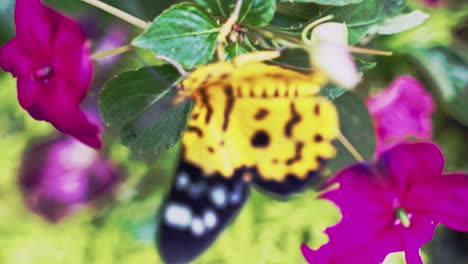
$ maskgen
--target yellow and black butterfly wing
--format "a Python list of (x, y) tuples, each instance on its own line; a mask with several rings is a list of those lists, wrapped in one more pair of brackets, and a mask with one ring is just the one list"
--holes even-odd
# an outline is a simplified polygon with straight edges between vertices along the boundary
[(252, 182), (261, 188), (276, 195), (286, 197), (302, 190), (313, 182), (318, 180), (326, 160), (335, 156), (335, 150), (331, 142), (335, 139), (338, 130), (337, 123), (338, 123), (337, 114), (333, 105), (323, 98), (311, 96), (292, 98), (287, 97), (279, 98), (271, 98), (267, 100), (260, 98), (243, 98), (236, 101), (236, 105), (233, 110), (229, 128), (225, 136), (236, 145), (236, 152), (243, 157), (242, 164), (250, 169), (252, 176)]
[[(324, 99), (315, 96), (321, 84), (306, 76), (282, 68), (261, 63), (254, 63), (238, 68), (230, 68), (215, 76), (209, 73), (195, 74), (184, 83), (198, 83), (193, 98), (195, 103), (187, 129), (182, 139), (183, 149), (181, 161), (170, 194), (162, 207), (161, 220), (158, 230), (158, 242), (161, 255), (167, 263), (186, 263), (204, 251), (214, 241), (221, 231), (236, 215), (248, 196), (248, 184), (252, 182), (271, 193), (286, 196), (299, 191), (313, 181), (322, 167), (322, 163), (336, 154), (331, 141), (336, 137), (338, 130), (337, 114), (333, 105)], [(225, 207), (219, 207), (215, 197), (224, 197)], [(208, 218), (215, 219), (215, 224), (209, 221), (203, 222), (206, 212), (210, 212)], [(194, 88), (186, 85), (186, 91)], [(236, 203), (227, 203), (228, 200)]]
[[(187, 149), (183, 156), (186, 160), (201, 167), (207, 175), (217, 172), (229, 179), (237, 169), (243, 169), (245, 181), (252, 181), (267, 191), (284, 196), (300, 191), (318, 175), (325, 161), (335, 156), (335, 149), (332, 143), (339, 131), (337, 113), (333, 104), (316, 95), (322, 85), (321, 75), (308, 76), (279, 67), (260, 63), (252, 63), (233, 70), (223, 78), (200, 89), (195, 98), (196, 105), (183, 141)], [(199, 83), (203, 83), (202, 78), (197, 78)]]
[(157, 237), (157, 242), (160, 254), (165, 263), (173, 264), (190, 262), (212, 244), (219, 234), (231, 221), (235, 217), (246, 200), (249, 193), (248, 185), (242, 179), (242, 171), (237, 171), (229, 180), (217, 173), (208, 176), (197, 166), (186, 162), (182, 159), (177, 170), (173, 185), (169, 195), (161, 208)]
[(246, 168), (237, 168), (232, 165), (232, 160), (231, 150), (226, 147), (232, 145), (227, 138), (222, 126), (224, 108), (220, 108), (215, 103), (216, 97), (203, 89), (200, 93), (203, 98), (195, 103), (186, 131), (182, 139), (183, 147), (182, 155), (170, 193), (163, 204), (157, 237), (159, 251), (161, 256), (166, 263), (188, 263), (200, 254), (213, 243), (223, 229), (232, 221), (248, 198), (249, 190), (249, 183), (244, 180)]

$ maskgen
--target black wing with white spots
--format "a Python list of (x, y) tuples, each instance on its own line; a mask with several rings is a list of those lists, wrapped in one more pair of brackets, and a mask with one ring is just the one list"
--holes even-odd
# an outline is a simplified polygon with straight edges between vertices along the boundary
[(248, 197), (249, 191), (249, 186), (243, 179), (244, 172), (240, 168), (230, 179), (217, 174), (205, 176), (200, 169), (182, 160), (180, 164), (169, 195), (161, 208), (159, 224), (157, 231), (157, 241), (160, 254), (165, 263), (171, 264), (188, 263), (199, 255), (212, 244), (220, 233), (232, 220), (236, 216)]

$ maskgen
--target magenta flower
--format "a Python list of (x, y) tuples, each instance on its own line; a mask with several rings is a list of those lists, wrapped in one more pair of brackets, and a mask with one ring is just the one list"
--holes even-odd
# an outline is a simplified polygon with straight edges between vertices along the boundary
[(403, 141), (410, 137), (412, 137), (423, 140), (430, 140), (432, 136), (432, 123), (431, 116), (434, 110), (434, 103), (431, 96), (425, 90), (421, 83), (410, 76), (401, 76), (392, 82), (389, 87), (370, 97), (367, 101), (367, 105), (370, 113), (373, 119), (376, 132), (376, 152), (377, 156), (387, 148), (395, 143)]
[(94, 149), (71, 137), (60, 137), (34, 144), (26, 154), (21, 165), (19, 183), (27, 204), (33, 211), (41, 215), (50, 221), (56, 222), (82, 204), (110, 194), (117, 186), (119, 182), (119, 174), (111, 162), (105, 159)]
[[(109, 29), (100, 40), (97, 44), (95, 49), (95, 53), (106, 51), (119, 47), (125, 44), (127, 38), (128, 32), (124, 27), (120, 26), (114, 26)], [(98, 69), (105, 68), (109, 68), (117, 64), (118, 60), (121, 56), (121, 54), (110, 56), (104, 58), (100, 58), (97, 62), (101, 68)]]
[(440, 5), (445, 1), (441, 0), (419, 0), (419, 1), (428, 6), (432, 7), (436, 7)]
[(329, 184), (339, 183), (339, 187), (323, 193), (322, 197), (335, 203), (342, 211), (342, 220), (336, 225), (327, 229), (329, 242), (316, 250), (309, 249), (306, 245), (302, 246), (303, 255), (310, 264), (377, 264), (382, 262), (388, 253), (404, 251), (407, 264), (422, 264), (419, 252), (422, 245), (432, 239), (436, 225), (440, 223), (450, 228), (466, 232), (468, 228), (468, 174), (456, 173), (442, 174), (444, 159), (438, 147), (430, 143), (401, 143), (384, 153), (375, 164), (359, 163), (345, 169), (332, 178)]
[(60, 131), (71, 135), (91, 146), (97, 148), (101, 148), (101, 141), (99, 137), (99, 128), (88, 120), (87, 116), (79, 109), (80, 102), (84, 99), (89, 88), (92, 78), (93, 67), (86, 39), (77, 23), (44, 5), (38, 0), (16, 0), (15, 12), (16, 36), (0, 49), (0, 67), (9, 72), (17, 79), (18, 97), (20, 104), (33, 118), (49, 122)]

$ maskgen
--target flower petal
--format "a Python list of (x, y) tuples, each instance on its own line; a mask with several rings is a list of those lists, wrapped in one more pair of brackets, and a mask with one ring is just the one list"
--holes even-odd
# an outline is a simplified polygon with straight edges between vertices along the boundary
[(333, 22), (326, 22), (328, 23), (323, 23), (315, 27), (312, 32), (311, 37), (311, 41), (316, 43), (323, 42), (330, 42), (339, 44), (344, 45), (348, 45), (348, 30), (345, 24), (341, 23)]
[(18, 185), (28, 206), (35, 212), (52, 222), (58, 221), (64, 216), (75, 209), (77, 205), (92, 202), (96, 199), (113, 193), (120, 182), (120, 174), (112, 163), (106, 159), (97, 151), (69, 136), (60, 135), (46, 138), (33, 143), (24, 154), (20, 168)]
[[(401, 230), (398, 228), (389, 228), (376, 235), (371, 243), (366, 244), (361, 247), (356, 249), (348, 254), (344, 254), (341, 252), (344, 247), (335, 245), (333, 241), (340, 239), (346, 242), (351, 242), (357, 237), (345, 236), (339, 238), (335, 237), (330, 237), (330, 242), (317, 250), (310, 250), (307, 246), (303, 245), (301, 249), (304, 256), (307, 261), (312, 264), (371, 264), (382, 263), (386, 256), (391, 253), (401, 251), (403, 250), (403, 245), (401, 241)], [(366, 232), (366, 230), (362, 230), (362, 234)], [(346, 244), (344, 248), (346, 249)]]
[(402, 250), (401, 236), (398, 230), (402, 227), (394, 224), (394, 215), (392, 207), (393, 201), (392, 197), (388, 197), (379, 186), (374, 184), (373, 167), (365, 163), (359, 163), (344, 170), (337, 174), (328, 184), (339, 183), (339, 188), (324, 193), (321, 197), (333, 201), (340, 209), (343, 216), (342, 220), (336, 225), (327, 229), (326, 232), (329, 236), (329, 243), (323, 246), (316, 251), (308, 251), (306, 258), (312, 263), (377, 263), (382, 261), (388, 253)]
[(441, 5), (443, 2), (444, 4), (444, 0), (418, 0), (428, 6), (433, 7), (437, 7)]
[(405, 257), (407, 264), (423, 264), (419, 252), (423, 244), (431, 240), (434, 234), (435, 229), (437, 224), (426, 217), (422, 217), (416, 214), (411, 218), (411, 224), (409, 228), (403, 228), (403, 240), (405, 253)]
[(392, 82), (389, 87), (368, 98), (366, 103), (373, 119), (377, 134), (377, 156), (382, 152), (385, 147), (393, 142), (404, 140), (409, 137), (415, 137), (419, 139), (429, 140), (432, 136), (432, 126), (431, 115), (434, 110), (434, 103), (431, 96), (425, 90), (422, 84), (417, 80), (410, 76), (401, 76)]
[(16, 0), (15, 13), (16, 37), (23, 48), (24, 49), (29, 51), (30, 56), (34, 57), (36, 62), (40, 63), (47, 63), (48, 59), (52, 51), (52, 42), (54, 30), (58, 25), (54, 23), (52, 18), (51, 9), (42, 4), (40, 0)]
[(468, 174), (455, 173), (453, 174), (441, 175), (440, 177), (428, 179), (428, 181), (413, 187), (405, 202), (406, 206), (416, 213), (424, 215), (434, 221), (442, 224), (456, 230), (468, 232)]
[(328, 76), (330, 80), (340, 86), (347, 88), (353, 88), (360, 82), (361, 78), (353, 59), (346, 46), (341, 44), (327, 41), (317, 43), (313, 49), (312, 60), (314, 64)]
[(60, 131), (71, 135), (92, 147), (97, 148), (101, 148), (101, 141), (99, 137), (99, 127), (89, 121), (84, 112), (79, 107), (80, 100), (78, 100), (68, 93), (67, 85), (70, 85), (64, 80), (59, 78), (55, 78), (51, 80), (46, 89), (42, 89), (40, 93), (37, 94), (35, 104), (28, 110), (32, 116), (36, 117), (37, 116), (44, 120), (49, 122)]
[(11, 72), (14, 77), (21, 77), (30, 78), (31, 73), (35, 67), (35, 62), (29, 57), (25, 54), (28, 54), (21, 50), (21, 46), (17, 38), (15, 37), (3, 46), (0, 50), (0, 66), (4, 71)]
[(42, 83), (33, 81), (28, 78), (19, 78), (17, 82), (18, 98), (20, 104), (23, 108), (27, 110), (32, 107), (33, 104), (37, 93), (40, 88), (41, 90)]
[(378, 177), (384, 188), (391, 192), (395, 192), (400, 201), (405, 201), (405, 198), (409, 191), (411, 186), (429, 181), (440, 176), (442, 172), (444, 164), (444, 159), (442, 154), (437, 145), (430, 143), (401, 143), (390, 149), (381, 156), (376, 166), (380, 171)]
[(53, 48), (53, 66), (54, 72), (71, 83), (74, 83), (73, 89), (70, 89), (69, 92), (74, 94), (75, 97), (84, 97), (89, 87), (92, 78), (93, 66), (91, 56), (85, 35), (84, 34), (76, 22), (61, 14), (54, 11), (53, 10), (51, 18), (55, 23), (61, 25), (56, 30), (52, 44)]

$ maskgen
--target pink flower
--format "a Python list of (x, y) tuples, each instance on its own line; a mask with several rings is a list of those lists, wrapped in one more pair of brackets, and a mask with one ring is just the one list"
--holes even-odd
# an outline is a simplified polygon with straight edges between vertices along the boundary
[[(95, 53), (106, 51), (119, 47), (125, 44), (127, 38), (128, 32), (124, 27), (120, 26), (115, 26), (108, 29), (104, 35), (97, 44), (95, 49)], [(117, 64), (118, 60), (121, 56), (121, 54), (115, 55), (107, 57), (101, 58), (96, 62), (100, 65), (99, 69), (104, 68), (109, 68)]]
[(65, 137), (61, 136), (36, 143), (26, 152), (20, 170), (19, 184), (28, 206), (35, 212), (52, 222), (58, 221), (63, 217), (73, 211), (78, 206), (104, 196), (110, 195), (119, 183), (119, 174), (114, 165), (103, 157), (94, 149), (71, 137)]
[(384, 153), (375, 164), (365, 163), (358, 163), (345, 169), (332, 178), (329, 184), (339, 183), (339, 187), (324, 193), (322, 197), (335, 203), (342, 211), (342, 220), (336, 225), (327, 229), (330, 241), (317, 250), (311, 250), (306, 245), (302, 245), (302, 253), (310, 264), (380, 264), (390, 252), (404, 251), (407, 264), (422, 264), (419, 252), (422, 245), (432, 239), (434, 231), (438, 223), (460, 231), (468, 232), (468, 174), (456, 173), (443, 174), (444, 158), (438, 147), (430, 143), (401, 143)]
[(423, 140), (430, 140), (432, 136), (432, 126), (431, 115), (434, 110), (434, 103), (431, 96), (425, 90), (421, 83), (410, 76), (401, 76), (392, 82), (389, 87), (368, 98), (367, 103), (369, 111), (373, 119), (377, 137), (376, 142), (376, 151), (377, 155), (390, 146), (395, 143), (403, 141), (408, 138), (412, 137)]
[(18, 98), (21, 106), (35, 119), (49, 122), (60, 131), (71, 135), (91, 146), (97, 148), (101, 148), (101, 141), (99, 137), (99, 128), (88, 120), (84, 112), (79, 108), (80, 102), (84, 99), (89, 88), (92, 78), (93, 67), (86, 39), (77, 23), (44, 5), (38, 0), (17, 0), (15, 10), (16, 36), (0, 49), (0, 67), (17, 77)]
[(440, 5), (445, 1), (441, 0), (419, 0), (419, 1), (428, 6), (432, 7), (436, 7)]

